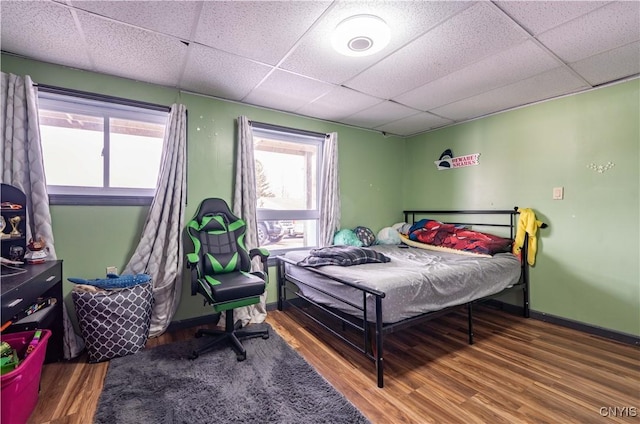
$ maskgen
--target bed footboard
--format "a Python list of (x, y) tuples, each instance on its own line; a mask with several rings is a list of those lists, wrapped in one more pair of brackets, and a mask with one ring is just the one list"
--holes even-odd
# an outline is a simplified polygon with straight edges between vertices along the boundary
[[(294, 262), (279, 255), (277, 262), (278, 295), (277, 306), (280, 311), (284, 310), (285, 305), (295, 308), (344, 342), (374, 361), (376, 370), (378, 387), (383, 387), (384, 364), (383, 355), (383, 339), (382, 300), (386, 295), (382, 292), (357, 286), (350, 282), (338, 279), (316, 268), (304, 268), (310, 271), (352, 287), (361, 292), (362, 303), (358, 304), (341, 298), (326, 290), (312, 286), (301, 280), (286, 275), (285, 266), (299, 266)], [(330, 297), (335, 301), (344, 304), (361, 311), (363, 319), (348, 315), (317, 302), (304, 295), (298, 286), (304, 286)], [(332, 327), (317, 316), (310, 313), (299, 305), (300, 299), (320, 310), (328, 317), (339, 323), (340, 327), (343, 331), (348, 328), (361, 334), (361, 343), (356, 343)], [(369, 311), (367, 305), (367, 294), (375, 299), (375, 311)], [(367, 317), (375, 317), (372, 322)], [(288, 282), (296, 286), (291, 286)]]

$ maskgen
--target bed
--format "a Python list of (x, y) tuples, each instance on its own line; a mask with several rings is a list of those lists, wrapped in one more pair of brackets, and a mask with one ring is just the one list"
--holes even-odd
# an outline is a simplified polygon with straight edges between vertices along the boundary
[[(301, 266), (309, 256), (309, 251), (293, 251), (277, 258), (278, 290), (278, 308), (295, 307), (314, 321), (375, 362), (378, 388), (384, 387), (383, 335), (439, 316), (461, 306), (467, 306), (469, 343), (473, 343), (473, 304), (516, 290), (521, 294), (524, 317), (529, 317), (528, 265), (526, 259), (528, 242), (524, 240), (522, 253), (518, 258), (511, 253), (477, 254), (427, 249), (413, 246), (423, 246), (405, 238), (402, 244), (370, 246), (376, 257), (386, 257), (390, 261), (382, 263), (367, 263), (351, 266)], [(517, 222), (518, 207), (510, 210), (445, 211), (415, 210), (404, 211), (405, 222), (413, 224), (424, 221), (447, 222), (458, 228), (489, 233), (502, 233), (503, 238), (514, 239)], [(357, 342), (344, 334), (347, 329), (354, 330), (360, 335)], [(320, 310), (323, 314), (309, 313), (313, 308)], [(337, 328), (328, 321), (341, 324)]]

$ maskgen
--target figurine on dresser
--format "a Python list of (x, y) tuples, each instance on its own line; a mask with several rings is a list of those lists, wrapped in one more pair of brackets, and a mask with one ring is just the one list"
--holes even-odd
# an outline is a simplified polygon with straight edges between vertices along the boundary
[(22, 220), (22, 217), (18, 216), (13, 216), (13, 217), (9, 219), (10, 225), (11, 223), (12, 229), (10, 233), (9, 232), (10, 237), (19, 237), (23, 234), (18, 229), (19, 224)]
[(24, 256), (24, 260), (28, 263), (33, 264), (41, 263), (45, 262), (49, 252), (43, 239), (41, 237), (37, 240), (30, 239), (27, 245), (27, 250)]

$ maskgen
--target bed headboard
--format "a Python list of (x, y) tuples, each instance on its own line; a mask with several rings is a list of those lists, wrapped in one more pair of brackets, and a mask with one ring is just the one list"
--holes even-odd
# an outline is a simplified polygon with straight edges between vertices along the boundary
[[(500, 210), (403, 210), (405, 222), (414, 223), (418, 220), (423, 218), (438, 219), (450, 224), (475, 226), (480, 227), (506, 228), (509, 232), (509, 238), (513, 239), (516, 235), (518, 208), (516, 205), (513, 209)], [(546, 228), (547, 224), (542, 224), (542, 228)], [(452, 220), (447, 219), (451, 216)]]
[[(436, 219), (452, 224), (473, 226), (502, 228), (509, 231), (509, 238), (515, 239), (518, 221), (516, 218), (519, 213), (519, 209), (517, 206), (512, 209), (504, 210), (407, 210), (403, 211), (406, 222), (414, 223), (418, 220), (423, 218)], [(520, 261), (522, 270), (521, 278), (523, 293), (523, 312), (525, 317), (529, 317), (530, 312), (529, 277), (529, 265), (527, 260), (528, 252), (528, 234), (525, 232)], [(546, 228), (547, 224), (543, 223), (540, 228)], [(445, 219), (450, 216), (452, 220)]]

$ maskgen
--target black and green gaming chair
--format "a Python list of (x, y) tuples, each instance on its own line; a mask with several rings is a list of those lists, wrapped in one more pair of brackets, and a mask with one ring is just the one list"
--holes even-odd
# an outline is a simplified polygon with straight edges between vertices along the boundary
[[(210, 342), (190, 355), (190, 359), (196, 359), (200, 354), (212, 349), (217, 345), (224, 342), (230, 343), (235, 352), (238, 361), (246, 360), (246, 351), (239, 340), (248, 338), (259, 337), (267, 339), (269, 335), (268, 329), (253, 330), (242, 329), (241, 322), (234, 322), (233, 309), (258, 303), (265, 289), (267, 280), (267, 264), (268, 252), (264, 249), (253, 249), (248, 253), (245, 243), (246, 223), (233, 214), (224, 200), (216, 198), (210, 198), (202, 201), (195, 215), (186, 228), (189, 237), (193, 243), (194, 251), (187, 254), (187, 265), (191, 270), (191, 295), (201, 294), (217, 313), (225, 311), (225, 330), (201, 329), (196, 332), (197, 338), (207, 335), (216, 337)], [(260, 256), (264, 271), (251, 272), (251, 259)]]

